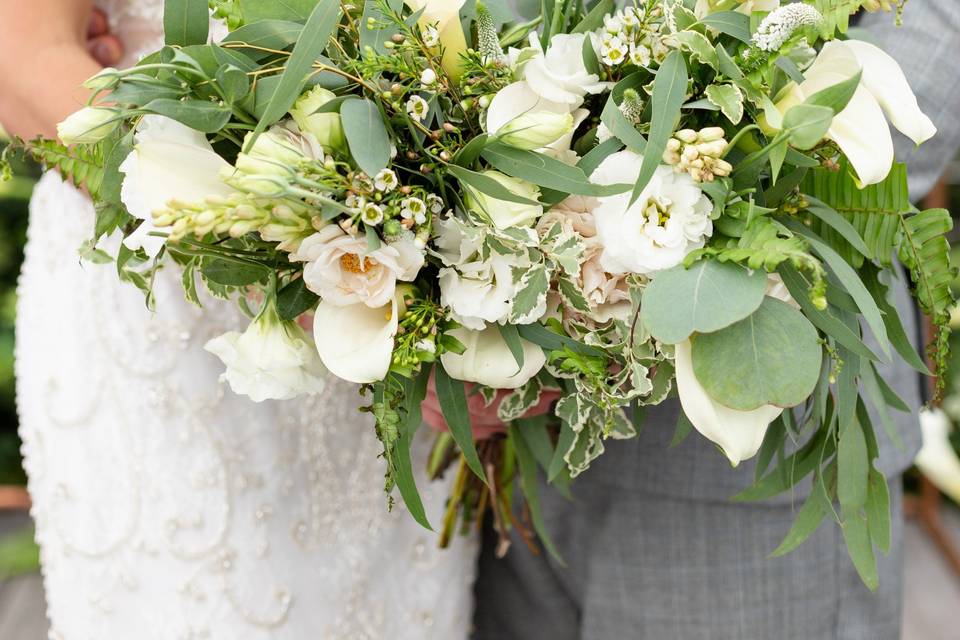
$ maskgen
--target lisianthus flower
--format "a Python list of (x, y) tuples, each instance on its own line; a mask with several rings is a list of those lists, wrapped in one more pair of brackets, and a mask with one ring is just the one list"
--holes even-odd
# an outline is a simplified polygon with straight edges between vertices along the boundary
[(609, 83), (601, 82), (598, 75), (589, 72), (583, 60), (583, 50), (585, 34), (558, 34), (553, 36), (545, 52), (536, 33), (531, 33), (529, 43), (534, 55), (523, 63), (521, 74), (523, 78), (537, 95), (548, 101), (570, 105), (571, 110), (582, 104), (585, 95), (601, 93), (609, 87)]
[(120, 124), (120, 118), (118, 113), (112, 109), (104, 107), (87, 106), (71, 114), (62, 122), (57, 125), (57, 133), (60, 140), (64, 145), (83, 144), (93, 144), (98, 142), (114, 131)]
[(468, 188), (465, 195), (464, 202), (468, 209), (483, 216), (488, 216), (497, 228), (504, 229), (511, 227), (530, 226), (543, 214), (543, 207), (536, 203), (541, 194), (538, 186), (520, 179), (511, 177), (494, 170), (487, 170), (482, 172), (485, 176), (494, 180), (513, 194), (528, 200), (535, 204), (528, 204), (496, 199), (476, 189)]
[[(635, 202), (630, 206), (631, 191), (599, 198), (599, 203), (593, 212), (596, 222), (599, 240), (603, 247), (601, 263), (608, 272), (614, 274), (632, 273), (649, 274), (679, 265), (690, 251), (703, 247), (707, 238), (712, 234), (711, 203), (688, 174), (677, 174), (670, 166), (660, 166)], [(639, 175), (642, 157), (630, 151), (623, 151), (611, 155), (600, 164), (591, 176), (591, 182), (605, 185), (634, 183)]]

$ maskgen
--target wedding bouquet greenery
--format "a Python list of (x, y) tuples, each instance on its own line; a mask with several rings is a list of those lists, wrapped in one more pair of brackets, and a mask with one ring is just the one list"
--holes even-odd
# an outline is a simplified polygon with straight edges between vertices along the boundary
[[(850, 15), (877, 2), (814, 0), (779, 6), (777, 0), (639, 0), (619, 11), (613, 1), (544, 0), (538, 18), (516, 25), (502, 0), (402, 0), (166, 0), (166, 46), (128, 70), (106, 69), (86, 83), (96, 97), (60, 126), (60, 142), (35, 141), (28, 150), (87, 189), (97, 205), (96, 229), (81, 253), (93, 262), (113, 262), (119, 276), (149, 293), (157, 269), (181, 269), (186, 296), (199, 304), (208, 294), (236, 300), (253, 318), (248, 330), (219, 337), (206, 346), (224, 362), (231, 389), (259, 401), (317, 393), (328, 373), (364, 386), (384, 449), (388, 493), (396, 487), (414, 519), (429, 527), (411, 471), (410, 446), (431, 383), (450, 429), (433, 453), (432, 467), (459, 461), (458, 476), (443, 527), (447, 534), (491, 508), (499, 530), (532, 528), (553, 551), (538, 511), (537, 472), (562, 490), (615, 440), (636, 437), (645, 408), (677, 395), (684, 410), (677, 437), (695, 429), (717, 444), (733, 465), (757, 455), (757, 482), (737, 499), (765, 499), (812, 477), (813, 490), (776, 553), (788, 553), (829, 518), (840, 525), (854, 563), (867, 586), (877, 587), (875, 552), (890, 548), (888, 484), (876, 467), (878, 425), (897, 441), (889, 410), (909, 410), (877, 373), (876, 364), (897, 357), (927, 373), (887, 296), (897, 258), (906, 267), (917, 302), (939, 328), (932, 361), (944, 362), (952, 278), (946, 238), (952, 220), (945, 210), (916, 211), (908, 198), (905, 166), (895, 163), (889, 123), (920, 144), (935, 133), (896, 62), (874, 45), (845, 37)], [(507, 435), (475, 443), (468, 411), (474, 393), (510, 425)], [(561, 394), (550, 417), (524, 417), (548, 392)], [(230, 30), (220, 42), (208, 44), (208, 9)], [(516, 475), (529, 509), (516, 509), (511, 496)], [(312, 339), (296, 320), (313, 316)]]

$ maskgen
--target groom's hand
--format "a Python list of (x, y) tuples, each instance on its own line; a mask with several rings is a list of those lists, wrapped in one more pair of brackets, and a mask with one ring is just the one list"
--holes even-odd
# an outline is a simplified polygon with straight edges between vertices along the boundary
[[(494, 400), (488, 407), (483, 397), (478, 393), (469, 393), (474, 385), (467, 383), (467, 403), (475, 440), (484, 440), (507, 430), (507, 425), (500, 420), (497, 415), (497, 410), (501, 402), (512, 391), (508, 390), (498, 390)], [(436, 393), (433, 375), (428, 385), (426, 398), (422, 404), (423, 420), (430, 427), (439, 431), (448, 431), (448, 426), (442, 414)], [(545, 390), (541, 395), (539, 403), (524, 415), (530, 417), (544, 414), (550, 411), (553, 403), (562, 395), (557, 391)]]

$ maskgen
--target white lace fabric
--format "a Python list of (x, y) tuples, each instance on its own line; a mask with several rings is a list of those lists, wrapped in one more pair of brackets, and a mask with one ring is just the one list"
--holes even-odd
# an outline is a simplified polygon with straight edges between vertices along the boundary
[[(93, 230), (93, 211), (88, 199), (50, 173), (39, 183), (32, 203), (25, 262), (20, 280), (16, 347), (20, 428), (52, 626), (51, 637), (62, 640), (168, 640), (456, 639), (468, 636), (476, 540), (459, 538), (449, 550), (436, 549), (436, 536), (415, 524), (400, 502), (391, 514), (386, 508), (380, 447), (355, 386), (332, 380), (324, 394), (316, 398), (256, 404), (235, 395), (217, 379), (223, 366), (201, 347), (208, 339), (247, 323), (232, 303), (207, 298), (202, 309), (185, 302), (175, 270), (163, 269), (156, 281), (157, 313), (147, 311), (142, 294), (131, 285), (119, 283), (113, 266), (79, 262), (77, 249)], [(158, 47), (163, 0), (102, 2), (133, 58)], [(419, 485), (433, 523), (439, 522), (449, 482), (428, 482), (423, 472), (428, 443), (424, 432), (414, 453)]]

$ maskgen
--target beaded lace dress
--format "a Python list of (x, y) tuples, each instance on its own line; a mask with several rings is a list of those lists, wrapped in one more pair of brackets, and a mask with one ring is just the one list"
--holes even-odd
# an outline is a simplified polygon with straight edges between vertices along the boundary
[[(233, 394), (218, 378), (223, 366), (201, 346), (226, 330), (242, 329), (246, 322), (232, 303), (208, 299), (201, 310), (185, 301), (174, 269), (162, 270), (156, 281), (157, 313), (149, 313), (136, 287), (119, 283), (111, 266), (80, 262), (77, 251), (94, 227), (90, 200), (49, 172), (37, 187), (31, 209), (26, 259), (20, 280), (16, 346), (20, 429), (44, 574), (52, 638), (60, 640), (172, 640), (456, 639), (468, 636), (476, 540), (459, 538), (450, 550), (437, 550), (435, 535), (418, 526), (398, 502), (392, 513), (386, 510), (379, 445), (355, 386), (331, 379), (325, 392), (315, 398), (257, 404)], [(163, 0), (106, 0), (105, 6), (132, 59), (160, 46)], [(429, 482), (421, 471), (417, 481), (432, 521), (439, 522), (448, 482)], [(413, 466), (422, 471), (429, 444), (421, 431)]]

